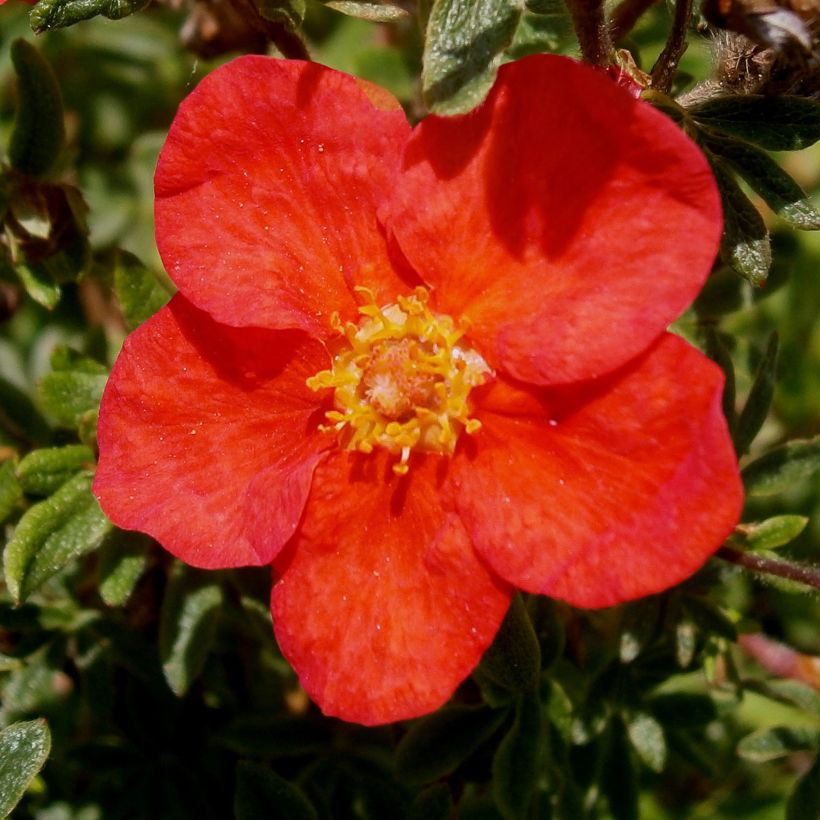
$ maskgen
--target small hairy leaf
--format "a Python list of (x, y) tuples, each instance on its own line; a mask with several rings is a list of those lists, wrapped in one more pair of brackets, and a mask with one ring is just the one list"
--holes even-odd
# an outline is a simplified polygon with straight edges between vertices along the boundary
[(749, 464), (743, 469), (742, 474), (747, 494), (751, 496), (768, 496), (787, 490), (810, 477), (820, 469), (820, 436), (807, 440), (795, 440), (774, 449)]
[(43, 407), (62, 425), (71, 428), (76, 428), (86, 414), (97, 409), (108, 377), (108, 371), (103, 365), (89, 358), (81, 356), (66, 348), (57, 350), (52, 357), (53, 371), (45, 375), (39, 385), (39, 393)]
[(237, 766), (234, 805), (234, 817), (238, 820), (268, 820), (275, 817), (287, 818), (289, 820), (317, 820), (318, 816), (313, 806), (301, 790), (295, 785), (264, 766), (247, 761), (241, 761)]
[(422, 84), (424, 99), (433, 112), (440, 115), (453, 115), (465, 113), (481, 103), (492, 86), (504, 50), (511, 42), (522, 13), (523, 7), (521, 0), (435, 0), (428, 22), (423, 59)]
[(121, 606), (128, 600), (147, 563), (148, 554), (152, 541), (149, 537), (139, 533), (115, 529), (104, 539), (99, 552), (99, 592), (104, 602), (110, 606)]
[(346, 15), (375, 22), (391, 22), (409, 17), (411, 13), (401, 5), (397, 3), (361, 0), (322, 0), (327, 6)]
[(69, 479), (82, 470), (93, 470), (95, 462), (94, 453), (86, 445), (68, 445), (64, 447), (43, 448), (32, 451), (21, 460), (17, 468), (17, 475), (22, 488), (27, 494), (45, 496), (55, 492)]
[(652, 599), (646, 599), (641, 601), (633, 602), (626, 605), (621, 626), (619, 654), (621, 663), (629, 663), (635, 660), (656, 632), (658, 623), (658, 612), (657, 601)]
[(753, 550), (772, 550), (791, 542), (803, 531), (808, 523), (809, 518), (798, 515), (783, 515), (773, 517), (762, 522), (754, 524), (745, 524), (740, 527), (747, 548)]
[(495, 710), (482, 706), (459, 705), (447, 706), (438, 711), (413, 723), (396, 750), (396, 766), (400, 775), (409, 782), (422, 783), (430, 782), (450, 773), (498, 729), (507, 714), (505, 710)]
[(32, 30), (38, 34), (50, 29), (67, 27), (100, 15), (113, 20), (121, 19), (142, 9), (148, 4), (148, 0), (40, 0), (32, 10), (30, 18)]
[(58, 83), (52, 69), (34, 46), (22, 38), (12, 42), (11, 55), (17, 78), (17, 104), (15, 121), (8, 152), (12, 166), (28, 174), (39, 175), (47, 173), (53, 166), (62, 149), (65, 139), (65, 131), (62, 99)]
[(759, 287), (766, 281), (771, 264), (771, 246), (768, 231), (762, 218), (754, 206), (740, 188), (731, 173), (720, 160), (712, 157), (710, 161), (720, 191), (724, 216), (724, 229), (720, 249), (723, 260), (752, 284)]
[(114, 289), (128, 327), (132, 330), (149, 318), (168, 302), (171, 295), (171, 290), (158, 275), (142, 264), (136, 256), (125, 251), (118, 251), (114, 272)]
[(16, 601), (23, 601), (46, 580), (60, 570), (72, 559), (96, 549), (111, 526), (90, 491), (91, 476), (84, 471), (68, 481), (49, 498), (33, 506), (24, 514), (6, 547), (4, 558), (5, 577), (9, 590)]
[(627, 732), (630, 742), (640, 758), (649, 768), (656, 772), (662, 771), (666, 764), (667, 750), (663, 729), (656, 719), (647, 713), (643, 712), (637, 712), (627, 721)]
[(159, 650), (164, 675), (169, 686), (176, 695), (182, 696), (202, 671), (213, 643), (222, 596), (221, 588), (210, 576), (176, 563), (170, 575), (162, 604), (160, 615)]
[(44, 265), (30, 264), (25, 261), (20, 261), (15, 267), (15, 271), (27, 294), (36, 302), (48, 310), (53, 310), (59, 302), (62, 294), (61, 286), (49, 273)]
[(0, 731), (0, 818), (9, 816), (25, 792), (29, 784), (41, 769), (49, 755), (51, 744), (51, 736), (45, 720), (40, 719), (31, 721), (15, 723)]
[(709, 100), (691, 108), (688, 113), (698, 122), (720, 131), (742, 138), (769, 150), (795, 150), (807, 147), (820, 139), (820, 103), (803, 97), (789, 96), (730, 95)]
[(763, 763), (786, 756), (796, 751), (815, 750), (820, 744), (820, 729), (805, 727), (778, 726), (759, 730), (743, 738), (738, 744), (737, 751), (740, 756), (755, 763)]
[(499, 745), (493, 759), (492, 768), (493, 792), (496, 804), (504, 820), (523, 820), (527, 815), (542, 770), (540, 764), (544, 754), (546, 741), (546, 724), (537, 693), (521, 695), (516, 708), (516, 715), (512, 726)]
[(734, 443), (738, 455), (744, 454), (747, 450), (762, 426), (768, 414), (774, 394), (779, 343), (777, 333), (773, 332), (770, 336), (765, 354), (758, 367), (753, 384), (744, 407), (737, 420), (734, 432)]

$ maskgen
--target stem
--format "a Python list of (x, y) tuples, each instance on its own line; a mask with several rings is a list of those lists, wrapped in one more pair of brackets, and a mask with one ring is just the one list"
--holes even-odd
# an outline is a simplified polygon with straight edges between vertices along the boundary
[(743, 551), (727, 545), (724, 545), (718, 549), (716, 556), (735, 565), (754, 571), (776, 576), (784, 579), (797, 582), (811, 587), (820, 590), (820, 568), (779, 559), (766, 557)]
[(609, 27), (612, 39), (616, 43), (624, 38), (634, 27), (638, 20), (648, 8), (655, 4), (659, 0), (624, 0), (615, 8), (610, 18)]
[(686, 36), (687, 27), (691, 16), (693, 0), (677, 0), (674, 14), (672, 27), (666, 44), (651, 72), (652, 82), (652, 87), (665, 93), (669, 92), (680, 60), (687, 47)]
[(594, 65), (605, 66), (609, 64), (613, 47), (603, 8), (603, 0), (565, 0), (571, 16), (583, 57), (588, 62)]

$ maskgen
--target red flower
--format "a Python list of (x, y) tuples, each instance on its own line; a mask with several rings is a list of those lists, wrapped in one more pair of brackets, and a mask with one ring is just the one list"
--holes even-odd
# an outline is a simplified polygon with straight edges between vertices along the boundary
[(244, 56), (210, 74), (179, 108), (155, 175), (157, 241), (180, 295), (126, 341), (102, 401), (96, 494), (117, 525), (148, 532), (182, 560), (203, 568), (275, 564), (272, 609), (277, 639), (310, 695), (326, 713), (369, 724), (417, 716), (443, 704), (492, 641), (515, 588), (555, 596), (581, 607), (602, 607), (663, 590), (696, 571), (737, 521), (742, 497), (737, 467), (720, 407), (722, 379), (718, 368), (665, 328), (692, 300), (710, 270), (721, 230), (718, 194), (703, 156), (671, 122), (597, 72), (564, 58), (539, 56), (506, 65), (485, 105), (454, 120), (429, 117), (413, 130), (387, 92), (315, 64)]

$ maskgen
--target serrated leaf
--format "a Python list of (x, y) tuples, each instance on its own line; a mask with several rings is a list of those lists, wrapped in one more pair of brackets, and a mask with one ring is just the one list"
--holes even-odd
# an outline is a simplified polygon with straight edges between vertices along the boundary
[(820, 139), (820, 103), (807, 98), (792, 96), (729, 95), (706, 101), (689, 109), (688, 113), (698, 122), (720, 131), (739, 137), (769, 150), (796, 150), (807, 147)]
[(516, 715), (512, 726), (499, 745), (492, 762), (492, 783), (495, 802), (504, 820), (524, 820), (532, 802), (542, 770), (540, 764), (545, 751), (546, 737), (546, 725), (537, 693), (521, 695), (516, 708)]
[(397, 3), (360, 0), (322, 0), (328, 7), (349, 16), (374, 22), (392, 22), (410, 17), (410, 12)]
[(69, 479), (82, 470), (93, 470), (95, 463), (94, 453), (86, 445), (69, 445), (62, 447), (44, 448), (32, 451), (21, 460), (17, 468), (17, 475), (23, 491), (32, 495), (47, 496), (55, 492)]
[(63, 147), (65, 136), (62, 96), (54, 73), (49, 65), (33, 45), (22, 39), (12, 42), (11, 55), (17, 78), (17, 104), (15, 121), (10, 140), (8, 154), (12, 166), (25, 173), (37, 176), (47, 173), (54, 165)]
[(441, 783), (429, 787), (418, 794), (411, 805), (408, 814), (408, 820), (450, 820), (453, 810), (453, 802), (450, 790), (446, 784)]
[(759, 730), (745, 737), (738, 743), (737, 750), (738, 755), (751, 762), (762, 763), (781, 758), (798, 751), (816, 750), (820, 744), (820, 729), (808, 727), (786, 726), (779, 726)]
[(234, 800), (234, 816), (236, 820), (268, 820), (275, 817), (287, 818), (289, 820), (318, 820), (318, 816), (312, 804), (298, 787), (264, 766), (246, 761), (241, 761), (237, 766), (235, 795)]
[(43, 407), (63, 426), (76, 428), (84, 415), (97, 409), (108, 377), (106, 368), (93, 360), (71, 353), (59, 352), (52, 359), (53, 371), (45, 375), (37, 387)]
[(789, 543), (799, 536), (809, 522), (809, 518), (798, 515), (783, 515), (773, 517), (762, 522), (751, 524), (744, 524), (739, 526), (746, 548), (752, 550), (772, 550)]
[(667, 749), (663, 729), (656, 719), (647, 713), (643, 712), (637, 712), (627, 722), (627, 734), (632, 745), (641, 760), (652, 770), (660, 773), (665, 767), (667, 755)]
[(538, 686), (540, 671), (540, 646), (522, 597), (519, 593), (512, 600), (507, 614), (492, 645), (487, 650), (476, 673), (479, 677), (486, 676), (496, 685), (515, 693), (534, 690)]
[(769, 452), (747, 465), (741, 472), (747, 495), (756, 497), (772, 495), (789, 489), (814, 475), (820, 468), (820, 436), (811, 439), (791, 441)]
[(0, 523), (3, 523), (11, 514), (22, 497), (23, 493), (22, 489), (17, 479), (14, 462), (9, 459), (0, 464)]
[(773, 332), (769, 339), (766, 351), (757, 369), (754, 381), (745, 404), (737, 420), (734, 431), (734, 443), (738, 455), (745, 454), (765, 421), (770, 408), (774, 393), (779, 343), (777, 333)]
[(491, 736), (504, 720), (507, 711), (490, 709), (483, 706), (470, 706), (457, 704), (444, 707), (438, 711), (413, 723), (398, 745), (395, 757), (397, 770), (402, 778), (413, 783), (428, 783), (452, 772), (483, 742)]
[[(718, 364), (724, 375), (724, 387), (722, 397), (722, 409), (730, 430), (733, 431), (737, 422), (735, 406), (736, 392), (736, 386), (734, 366), (729, 352), (720, 335), (712, 326), (708, 325), (705, 330), (706, 352), (709, 357)], [(732, 274), (733, 279), (740, 283), (738, 278)]]
[(68, 481), (49, 498), (33, 506), (24, 514), (6, 548), (4, 555), (5, 576), (9, 590), (16, 601), (23, 601), (46, 580), (60, 570), (72, 559), (96, 549), (111, 526), (90, 491), (91, 477), (88, 473), (81, 473)]
[(127, 601), (146, 567), (149, 551), (153, 542), (149, 537), (137, 532), (131, 532), (114, 529), (100, 546), (98, 571), (100, 596), (108, 606), (121, 606)]
[(721, 256), (726, 263), (755, 286), (761, 286), (766, 280), (771, 264), (771, 245), (768, 231), (762, 218), (754, 206), (740, 188), (731, 173), (720, 160), (712, 157), (710, 163), (720, 191), (724, 218), (724, 227), (720, 248)]
[(805, 193), (795, 181), (770, 157), (763, 151), (745, 142), (718, 134), (709, 133), (705, 136), (704, 141), (709, 150), (723, 158), (732, 169), (742, 177), (776, 214), (797, 228), (805, 230), (820, 230), (820, 215), (808, 201)]
[(128, 327), (131, 331), (152, 316), (169, 301), (171, 292), (157, 273), (147, 268), (135, 255), (119, 250), (114, 268), (114, 290)]
[(118, 20), (137, 12), (146, 6), (150, 0), (40, 0), (31, 12), (30, 19), (32, 30), (38, 34), (50, 29), (66, 27), (100, 15), (112, 20)]
[(219, 585), (204, 573), (186, 568), (181, 563), (176, 563), (169, 577), (160, 613), (159, 648), (164, 676), (171, 690), (179, 696), (183, 695), (201, 672), (213, 645), (222, 595)]
[(423, 59), (422, 88), (425, 101), (433, 113), (447, 116), (465, 113), (481, 103), (493, 84), (504, 50), (511, 42), (522, 13), (523, 3), (518, 0), (435, 0), (428, 22)]
[(0, 817), (8, 817), (24, 794), (30, 783), (43, 766), (49, 755), (51, 746), (51, 736), (45, 719), (15, 723), (0, 731)]
[(815, 820), (818, 816), (818, 806), (820, 806), (820, 756), (818, 756), (811, 767), (797, 782), (794, 789), (789, 797), (786, 808), (786, 820)]

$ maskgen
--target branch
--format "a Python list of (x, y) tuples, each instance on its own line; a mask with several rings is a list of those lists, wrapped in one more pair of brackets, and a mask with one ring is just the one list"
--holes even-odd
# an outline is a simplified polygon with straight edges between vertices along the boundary
[(584, 60), (594, 65), (605, 66), (609, 64), (613, 47), (603, 8), (603, 0), (566, 0)]
[(651, 72), (652, 82), (652, 87), (665, 93), (669, 92), (680, 60), (687, 47), (686, 36), (687, 27), (691, 16), (693, 0), (677, 0), (671, 30), (666, 44)]
[(638, 20), (651, 6), (659, 0), (624, 0), (615, 8), (610, 17), (609, 26), (612, 40), (616, 43), (623, 39), (634, 27)]
[(743, 551), (730, 546), (724, 545), (717, 550), (716, 556), (726, 561), (749, 570), (775, 576), (791, 581), (797, 582), (811, 587), (820, 590), (820, 568), (779, 559), (766, 557)]

